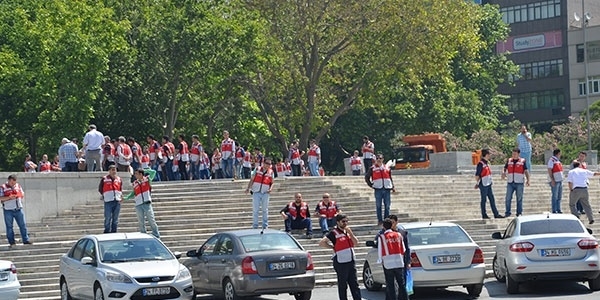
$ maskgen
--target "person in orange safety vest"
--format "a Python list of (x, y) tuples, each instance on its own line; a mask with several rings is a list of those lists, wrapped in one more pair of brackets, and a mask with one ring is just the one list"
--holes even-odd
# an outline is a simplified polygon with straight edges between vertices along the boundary
[(312, 239), (312, 222), (310, 218), (310, 210), (307, 203), (303, 201), (301, 193), (295, 193), (295, 200), (286, 205), (280, 212), (281, 215), (285, 223), (285, 231), (289, 233), (293, 229), (306, 229), (306, 235), (304, 238)]

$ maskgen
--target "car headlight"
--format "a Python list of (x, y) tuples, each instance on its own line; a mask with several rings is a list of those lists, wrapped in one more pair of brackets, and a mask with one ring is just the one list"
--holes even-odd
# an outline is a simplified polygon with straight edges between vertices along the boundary
[(178, 280), (182, 280), (187, 279), (191, 277), (191, 273), (189, 271), (186, 267), (182, 267), (179, 271), (178, 277), (177, 278)]
[(122, 283), (132, 283), (132, 281), (128, 276), (118, 273), (110, 272), (106, 272), (106, 277), (107, 281), (111, 282)]

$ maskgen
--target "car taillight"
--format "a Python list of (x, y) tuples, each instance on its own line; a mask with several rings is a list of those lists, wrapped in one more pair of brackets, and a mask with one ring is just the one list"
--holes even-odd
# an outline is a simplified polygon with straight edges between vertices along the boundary
[(11, 271), (13, 274), (17, 274), (17, 269), (15, 265), (13, 264), (11, 264)]
[(418, 257), (415, 252), (412, 252), (411, 255), (411, 268), (414, 267), (422, 267), (422, 266)]
[(534, 245), (532, 243), (528, 242), (519, 242), (510, 245), (509, 250), (513, 252), (530, 252), (534, 249)]
[(307, 272), (309, 270), (314, 270), (314, 264), (313, 259), (311, 254), (307, 252), (307, 264), (306, 268)]
[(476, 248), (476, 249), (473, 256), (471, 264), (480, 264), (484, 263), (484, 256), (482, 251), (480, 248)]
[(245, 274), (258, 274), (256, 266), (252, 257), (248, 256), (249, 257), (245, 257), (242, 261), (242, 273)]
[(578, 248), (585, 250), (594, 249), (598, 248), (599, 244), (597, 240), (593, 239), (582, 239), (576, 244), (580, 247)]

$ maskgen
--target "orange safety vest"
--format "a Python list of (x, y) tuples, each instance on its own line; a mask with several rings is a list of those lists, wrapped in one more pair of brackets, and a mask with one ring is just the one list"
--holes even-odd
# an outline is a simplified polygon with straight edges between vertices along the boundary
[(232, 156), (234, 149), (235, 142), (230, 138), (229, 138), (222, 141), (221, 148), (222, 157), (226, 158), (224, 159), (228, 159)]
[(361, 168), (361, 161), (360, 157), (356, 156), (357, 157), (352, 156), (350, 159), (351, 169), (354, 170), (360, 170)]
[(113, 179), (108, 175), (102, 176), (102, 182), (101, 191), (105, 202), (118, 201), (122, 200), (122, 182), (119, 176)]
[[(273, 172), (271, 168), (265, 171), (263, 167), (258, 167), (256, 171), (252, 185), (252, 191), (255, 193), (263, 193), (267, 191), (272, 184), (273, 182)], [(267, 188), (263, 190), (263, 187)]]
[(151, 199), (151, 186), (147, 176), (143, 176), (145, 177), (141, 180), (135, 180), (133, 183), (133, 188), (135, 196), (135, 204), (136, 206), (140, 205), (144, 203), (152, 202)]
[(51, 171), (51, 163), (48, 161), (44, 162), (40, 162), (40, 172), (47, 172)]
[(114, 144), (109, 142), (105, 144), (103, 152), (105, 157), (107, 161), (114, 162), (115, 157), (115, 149)]
[(317, 207), (320, 215), (325, 215), (327, 219), (331, 219), (335, 217), (337, 213), (337, 206), (335, 201), (330, 201), (328, 206), (323, 202), (325, 201), (320, 201)]
[(317, 145), (313, 145), (309, 150), (308, 155), (308, 160), (309, 162), (314, 161), (312, 162), (318, 161), (318, 155), (317, 150), (319, 150), (319, 148)]
[(563, 169), (562, 164), (558, 158), (554, 156), (552, 156), (551, 159), (553, 163), (552, 171), (553, 175), (555, 181), (562, 181), (563, 179)]
[(350, 237), (345, 233), (337, 228), (332, 231), (335, 237), (334, 250), (336, 259), (338, 263), (346, 263), (350, 262), (354, 259), (355, 253), (354, 255), (353, 243)]
[(307, 217), (308, 206), (306, 202), (302, 202), (300, 206), (300, 212), (298, 212), (297, 206), (296, 206), (294, 201), (293, 201), (288, 204), (288, 211), (290, 214), (294, 219), (298, 217), (298, 213), (302, 219), (306, 219)]
[(151, 157), (147, 154), (142, 154), (141, 159), (141, 166), (143, 169), (148, 168), (149, 168), (150, 158)]
[(362, 149), (363, 157), (367, 159), (372, 159), (374, 155), (373, 150), (374, 152), (374, 144), (370, 141), (367, 142), (362, 145)]
[(276, 169), (277, 173), (282, 175), (285, 171), (285, 166), (282, 162), (276, 164)]
[(373, 167), (372, 165), (372, 174), (373, 188), (378, 189), (392, 189), (393, 185), (391, 179), (391, 171), (384, 165), (379, 166), (379, 167), (374, 165)]
[(0, 187), (1, 191), (1, 195), (6, 197), (16, 195), (17, 198), (5, 201), (1, 204), (5, 210), (15, 210), (23, 208), (22, 200), (24, 196), (24, 193), (19, 183), (15, 183), (14, 187), (9, 186), (7, 182)]
[(525, 175), (524, 177), (525, 167), (525, 159), (523, 158), (519, 158), (515, 160), (511, 158), (507, 160), (507, 174), (508, 172), (507, 181), (509, 183), (524, 183)]
[(181, 149), (179, 153), (180, 157), (180, 160), (187, 162), (190, 160), (189, 152), (189, 148), (187, 144), (187, 142), (183, 141), (180, 142), (180, 147)]
[(482, 170), (480, 175), (480, 179), (482, 186), (490, 186), (492, 183), (492, 179), (491, 170), (489, 166), (485, 161), (482, 160), (478, 163), (482, 164)]
[(162, 148), (159, 143), (155, 140), (152, 140), (149, 151), (150, 160), (153, 161), (154, 161), (158, 158), (160, 158), (162, 152)]
[(299, 165), (301, 162), (300, 153), (298, 149), (292, 149), (292, 153), (291, 158), (292, 164), (297, 165)]
[(384, 268), (388, 269), (399, 268), (404, 267), (404, 260), (405, 246), (401, 234), (390, 229), (389, 229), (379, 236), (379, 241), (378, 245)]

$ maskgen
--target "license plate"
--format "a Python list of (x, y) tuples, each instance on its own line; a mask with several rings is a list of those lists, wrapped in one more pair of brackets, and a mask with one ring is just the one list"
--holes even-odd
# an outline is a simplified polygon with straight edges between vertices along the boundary
[(8, 272), (0, 272), (0, 281), (7, 281), (8, 279), (8, 274), (9, 276)]
[(270, 263), (269, 266), (269, 270), (273, 271), (277, 270), (294, 269), (295, 269), (295, 262), (279, 262), (277, 263)]
[(145, 296), (165, 295), (170, 294), (170, 287), (159, 287), (155, 288), (144, 288), (142, 291), (142, 295)]
[(458, 254), (454, 255), (447, 255), (437, 256), (433, 256), (433, 263), (435, 264), (454, 263), (461, 262), (461, 256)]
[(542, 249), (541, 252), (541, 256), (546, 257), (566, 256), (570, 256), (571, 255), (570, 250), (570, 248), (560, 248), (556, 249)]

